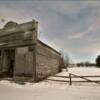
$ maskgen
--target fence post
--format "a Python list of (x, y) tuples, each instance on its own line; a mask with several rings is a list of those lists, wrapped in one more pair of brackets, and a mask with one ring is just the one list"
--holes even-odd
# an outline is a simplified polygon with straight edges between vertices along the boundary
[(72, 85), (71, 73), (69, 73), (69, 85)]

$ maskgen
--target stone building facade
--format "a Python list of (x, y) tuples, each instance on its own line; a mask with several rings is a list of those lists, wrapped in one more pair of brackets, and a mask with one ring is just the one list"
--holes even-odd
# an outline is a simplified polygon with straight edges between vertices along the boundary
[(61, 67), (60, 66), (60, 53), (56, 51), (56, 50), (49, 46), (43, 43), (42, 41), (38, 40), (37, 34), (38, 28), (38, 22), (34, 20), (26, 23), (18, 24), (14, 22), (9, 22), (3, 27), (5, 28), (0, 29), (0, 77), (11, 77), (15, 80), (20, 81), (33, 81), (35, 82), (43, 79), (60, 71)]

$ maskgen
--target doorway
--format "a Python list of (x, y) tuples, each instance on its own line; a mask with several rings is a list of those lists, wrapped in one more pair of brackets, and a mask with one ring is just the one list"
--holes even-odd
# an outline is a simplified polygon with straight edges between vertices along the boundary
[(9, 64), (8, 75), (9, 77), (13, 77), (14, 68), (15, 58), (15, 51), (16, 50), (13, 49), (9, 50)]
[(2, 69), (6, 76), (9, 77), (13, 77), (14, 68), (15, 58), (15, 49), (6, 49), (4, 50), (3, 59), (3, 69)]

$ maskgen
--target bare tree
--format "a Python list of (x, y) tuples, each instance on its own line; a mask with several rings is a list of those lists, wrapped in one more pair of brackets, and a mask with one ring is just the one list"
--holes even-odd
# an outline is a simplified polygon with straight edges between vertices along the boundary
[(61, 56), (60, 64), (62, 68), (65, 68), (64, 56), (64, 54), (63, 50), (60, 50)]
[(67, 54), (65, 54), (64, 60), (66, 68), (68, 67), (70, 62), (69, 55)]
[(67, 69), (69, 65), (70, 61), (70, 59), (68, 53), (66, 53), (62, 50), (59, 52), (61, 52), (61, 56), (63, 60), (63, 63), (64, 67), (62, 67)]

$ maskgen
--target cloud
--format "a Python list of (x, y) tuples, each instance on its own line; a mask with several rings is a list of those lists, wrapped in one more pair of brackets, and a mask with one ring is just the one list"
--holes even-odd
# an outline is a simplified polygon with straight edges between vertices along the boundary
[[(90, 16), (88, 17), (92, 17), (92, 19), (91, 23), (92, 22), (88, 27), (81, 32), (76, 32), (72, 33), (67, 37), (70, 39), (74, 39), (83, 38), (81, 37), (88, 35), (86, 34), (90, 34), (98, 30), (99, 28), (100, 30), (100, 6), (99, 9), (95, 9), (98, 10), (94, 12), (96, 12), (95, 15), (96, 16), (92, 16), (94, 17)], [(90, 21), (86, 19), (87, 23)], [(83, 25), (82, 22), (81, 24)], [(90, 18), (90, 19), (91, 19), (91, 18)]]
[(74, 39), (81, 38), (86, 35), (92, 33), (90, 32), (95, 32), (95, 29), (96, 31), (99, 27), (100, 28), (99, 24), (100, 25), (99, 21), (100, 23), (100, 20), (97, 21), (99, 22), (96, 22), (89, 27), (87, 28), (88, 29), (83, 32), (77, 33), (73, 33), (75, 34), (67, 37), (70, 39)]
[[(47, 1), (13, 1), (15, 2), (11, 1), (7, 2), (8, 1), (1, 2), (0, 0), (0, 15), (6, 19), (6, 21), (11, 20), (15, 21), (19, 23), (20, 23), (32, 20), (33, 18), (39, 21), (39, 38), (46, 43), (59, 50), (60, 49), (62, 49), (70, 54), (71, 58), (80, 59), (80, 60), (84, 59), (88, 59), (93, 55), (91, 54), (96, 52), (96, 49), (99, 53), (99, 48), (95, 47), (97, 46), (91, 46), (95, 44), (94, 43), (98, 46), (100, 45), (99, 39), (100, 39), (99, 31), (100, 31), (99, 27), (100, 25), (100, 3), (98, 2), (81, 2), (77, 1), (73, 2), (67, 1), (51, 1), (53, 2)], [(95, 48), (93, 51), (90, 49)], [(2, 24), (1, 27), (3, 25), (1, 22), (0, 24)]]

